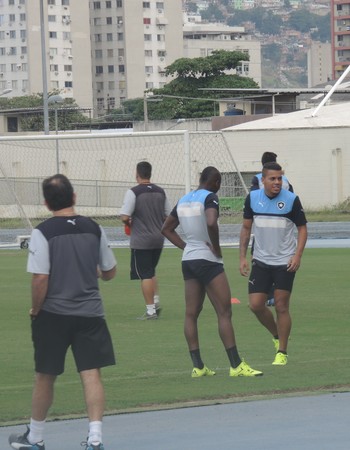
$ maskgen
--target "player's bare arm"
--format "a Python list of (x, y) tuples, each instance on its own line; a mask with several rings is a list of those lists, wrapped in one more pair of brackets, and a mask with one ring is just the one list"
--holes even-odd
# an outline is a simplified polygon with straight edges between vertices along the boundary
[(296, 272), (299, 268), (301, 264), (301, 260), (304, 249), (306, 244), (307, 238), (307, 228), (306, 224), (301, 226), (297, 227), (298, 231), (298, 235), (296, 252), (295, 253), (290, 259), (287, 266), (287, 270), (291, 272)]
[(250, 239), (251, 233), (252, 224), (252, 220), (248, 219), (244, 219), (243, 222), (240, 234), (240, 243), (239, 247), (240, 251), (240, 272), (242, 276), (248, 276), (249, 272), (249, 265), (246, 257)]
[(219, 241), (218, 214), (216, 208), (208, 208), (205, 212), (206, 216), (208, 233), (211, 241), (207, 244), (216, 257), (222, 258), (222, 254)]
[(178, 219), (171, 215), (169, 215), (165, 221), (162, 227), (161, 231), (164, 236), (173, 244), (177, 247), (183, 250), (185, 248), (186, 244), (179, 235), (176, 231), (176, 229), (179, 224), (179, 223)]
[(48, 287), (49, 275), (45, 274), (33, 274), (32, 279), (32, 307), (30, 310), (30, 317), (36, 317), (39, 312), (46, 297)]

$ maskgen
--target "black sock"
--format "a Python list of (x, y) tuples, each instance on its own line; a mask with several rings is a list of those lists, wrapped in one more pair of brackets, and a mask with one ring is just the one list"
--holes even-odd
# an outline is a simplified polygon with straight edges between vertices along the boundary
[(189, 352), (194, 367), (198, 368), (199, 369), (203, 369), (204, 365), (200, 355), (200, 351), (201, 350), (197, 349)]
[(277, 354), (278, 353), (281, 353), (287, 355), (287, 352), (286, 351), (278, 350)]
[(236, 346), (226, 349), (226, 350), (230, 363), (231, 367), (235, 368), (239, 366), (240, 365), (242, 361), (238, 353), (237, 347)]

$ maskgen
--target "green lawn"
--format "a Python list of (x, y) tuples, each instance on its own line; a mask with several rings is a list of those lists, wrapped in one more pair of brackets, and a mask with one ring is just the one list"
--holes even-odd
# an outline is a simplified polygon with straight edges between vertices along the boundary
[[(114, 412), (194, 402), (243, 400), (258, 396), (342, 389), (349, 389), (349, 311), (348, 272), (350, 249), (306, 249), (301, 268), (297, 275), (292, 300), (293, 328), (289, 348), (289, 364), (285, 367), (275, 367), (271, 365), (274, 350), (271, 338), (247, 308), (247, 280), (238, 274), (238, 250), (224, 249), (225, 268), (230, 280), (233, 296), (241, 299), (241, 304), (233, 306), (233, 320), (240, 353), (253, 367), (264, 371), (264, 377), (232, 379), (228, 377), (228, 360), (218, 336), (215, 315), (207, 300), (199, 324), (202, 355), (206, 364), (217, 371), (217, 376), (200, 379), (190, 379), (191, 364), (183, 334), (183, 317), (184, 313), (183, 284), (180, 268), (181, 252), (175, 249), (164, 249), (158, 272), (163, 313), (159, 321), (141, 321), (135, 320), (144, 310), (139, 283), (129, 281), (129, 249), (115, 249), (118, 262), (118, 277), (111, 282), (101, 284), (109, 326), (115, 343), (118, 365), (103, 370), (108, 412)], [(2, 297), (2, 308), (0, 334), (1, 339), (0, 356), (1, 363), (0, 382), (0, 397), (1, 401), (0, 424), (27, 421), (29, 416), (33, 374), (32, 351), (28, 314), (30, 303), (30, 275), (25, 272), (27, 254), (25, 250), (2, 250), (0, 254)], [(49, 418), (86, 415), (79, 378), (69, 354), (65, 373), (57, 380), (55, 401)]]

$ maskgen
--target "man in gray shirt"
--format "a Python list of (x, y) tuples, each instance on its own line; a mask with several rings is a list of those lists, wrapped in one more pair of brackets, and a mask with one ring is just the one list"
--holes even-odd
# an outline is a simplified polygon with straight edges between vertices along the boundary
[(22, 435), (12, 434), (9, 439), (10, 446), (16, 449), (46, 450), (43, 437), (46, 418), (53, 399), (55, 379), (64, 372), (66, 351), (71, 347), (77, 368), (82, 382), (89, 423), (88, 439), (85, 443), (85, 450), (105, 450), (102, 441), (102, 418), (104, 410), (104, 391), (100, 370), (103, 367), (116, 364), (112, 342), (104, 316), (103, 307), (98, 285), (98, 278), (107, 281), (113, 279), (116, 273), (116, 260), (108, 244), (104, 231), (98, 224), (89, 218), (76, 214), (74, 207), (76, 197), (70, 182), (64, 175), (58, 174), (43, 181), (43, 192), (46, 206), (54, 215), (34, 228), (30, 239), (27, 269), (32, 275), (32, 306), (29, 313), (31, 318), (36, 377), (33, 392), (31, 418), (27, 432)]
[(138, 184), (126, 192), (123, 204), (120, 213), (121, 219), (130, 229), (131, 266), (130, 275), (131, 280), (141, 280), (141, 286), (146, 306), (146, 313), (139, 319), (157, 319), (161, 310), (159, 300), (158, 284), (156, 276), (156, 268), (160, 258), (164, 242), (164, 238), (161, 232), (161, 228), (171, 209), (169, 202), (163, 189), (150, 181), (152, 173), (152, 167), (150, 163), (144, 161), (137, 163), (136, 172), (136, 179)]

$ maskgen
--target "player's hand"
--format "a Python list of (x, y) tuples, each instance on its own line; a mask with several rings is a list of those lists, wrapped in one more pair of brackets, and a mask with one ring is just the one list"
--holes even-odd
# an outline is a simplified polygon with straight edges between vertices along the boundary
[(290, 272), (295, 272), (299, 269), (300, 265), (300, 258), (295, 255), (293, 255), (290, 259), (287, 265), (287, 271)]
[(240, 274), (243, 276), (247, 277), (249, 274), (250, 269), (249, 266), (248, 262), (246, 258), (242, 259), (241, 258), (240, 265)]

